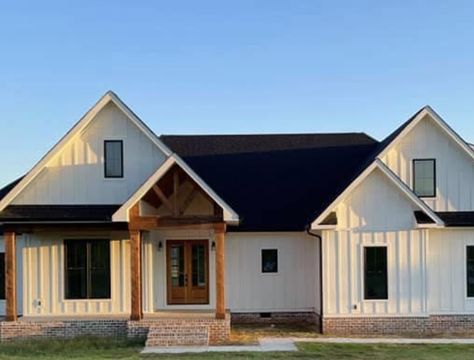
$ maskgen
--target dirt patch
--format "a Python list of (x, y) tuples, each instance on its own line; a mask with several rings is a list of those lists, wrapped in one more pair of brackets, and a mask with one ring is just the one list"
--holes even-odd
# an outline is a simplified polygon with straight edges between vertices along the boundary
[(316, 326), (308, 324), (300, 324), (302, 325), (294, 324), (271, 324), (265, 325), (260, 324), (256, 325), (232, 325), (230, 343), (235, 344), (257, 344), (259, 338), (268, 337), (298, 337), (305, 338), (322, 336), (318, 332), (319, 329)]

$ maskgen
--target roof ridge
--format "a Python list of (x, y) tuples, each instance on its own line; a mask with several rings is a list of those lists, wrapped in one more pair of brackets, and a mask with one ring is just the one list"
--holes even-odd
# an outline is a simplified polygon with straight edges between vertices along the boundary
[(173, 136), (178, 137), (210, 137), (243, 136), (294, 136), (317, 135), (352, 135), (356, 134), (360, 135), (364, 135), (372, 138), (368, 133), (362, 132), (352, 131), (354, 132), (323, 132), (319, 133), (319, 132), (283, 133), (243, 133), (221, 134), (161, 134), (160, 137), (168, 137)]

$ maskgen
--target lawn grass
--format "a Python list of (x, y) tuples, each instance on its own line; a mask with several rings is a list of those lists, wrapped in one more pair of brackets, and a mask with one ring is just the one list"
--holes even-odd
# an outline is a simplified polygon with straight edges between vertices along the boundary
[(344, 359), (396, 360), (409, 359), (424, 360), (453, 359), (460, 360), (474, 359), (474, 346), (468, 345), (368, 345), (299, 343), (298, 347), (300, 351), (291, 353), (235, 353), (230, 354), (218, 353), (179, 355), (139, 355), (143, 346), (142, 342), (103, 338), (80, 338), (71, 340), (57, 340), (25, 341), (0, 344), (0, 359), (50, 359), (54, 360), (67, 359), (139, 359), (143, 360), (166, 359), (189, 359), (193, 360), (206, 359), (321, 359), (329, 360)]

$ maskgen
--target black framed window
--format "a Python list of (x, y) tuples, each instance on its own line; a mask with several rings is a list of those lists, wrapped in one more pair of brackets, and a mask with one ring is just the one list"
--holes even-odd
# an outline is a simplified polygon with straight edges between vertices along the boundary
[(262, 267), (261, 269), (262, 273), (277, 273), (278, 271), (278, 250), (276, 249), (262, 249), (261, 252), (261, 263)]
[(436, 159), (413, 159), (413, 189), (416, 195), (420, 197), (436, 197)]
[(0, 253), (0, 300), (5, 300), (5, 255), (4, 253)]
[(89, 240), (64, 240), (65, 252), (65, 299), (106, 299), (110, 298), (110, 280), (111, 276), (110, 269), (110, 240), (87, 239)]
[(467, 272), (467, 296), (470, 297), (474, 297), (474, 246), (467, 246), (466, 251), (466, 258), (467, 264), (466, 268)]
[(387, 247), (365, 247), (364, 250), (364, 298), (368, 300), (383, 299), (388, 299), (387, 268)]
[(104, 174), (106, 178), (123, 178), (123, 140), (105, 140), (104, 143)]

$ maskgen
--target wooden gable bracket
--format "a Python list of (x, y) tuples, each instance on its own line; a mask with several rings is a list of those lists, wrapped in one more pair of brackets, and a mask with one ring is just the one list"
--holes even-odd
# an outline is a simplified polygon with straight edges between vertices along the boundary
[(164, 205), (170, 212), (170, 213), (174, 213), (174, 209), (173, 205), (164, 194), (163, 192), (157, 184), (155, 184), (152, 189), (154, 189), (153, 190), (160, 200)]
[(194, 186), (190, 193), (189, 193), (183, 201), (181, 205), (179, 210), (179, 214), (180, 216), (184, 215), (184, 214), (191, 204), (194, 199), (195, 199), (197, 195), (200, 191), (199, 190), (196, 186)]

